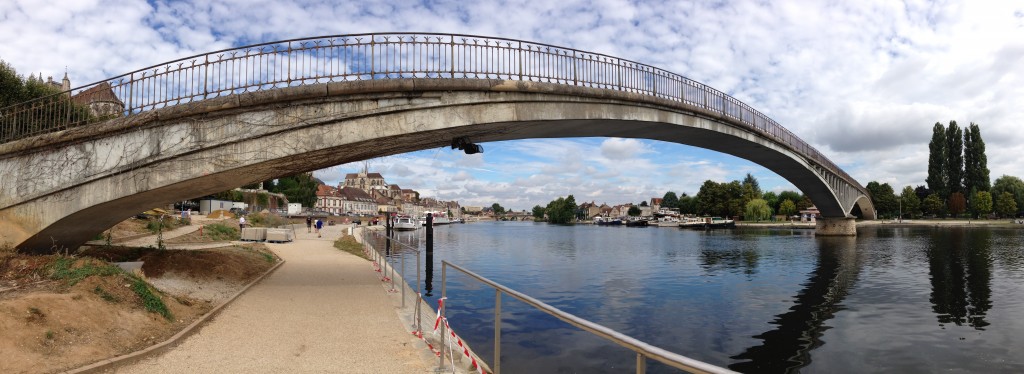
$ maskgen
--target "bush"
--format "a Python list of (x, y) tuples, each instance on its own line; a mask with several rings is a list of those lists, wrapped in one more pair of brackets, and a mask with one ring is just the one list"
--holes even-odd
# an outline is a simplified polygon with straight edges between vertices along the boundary
[(368, 260), (368, 258), (363, 251), (363, 245), (357, 242), (354, 236), (349, 235), (345, 235), (340, 238), (334, 242), (334, 246), (338, 249), (349, 253)]
[(227, 225), (223, 223), (215, 223), (204, 226), (204, 235), (214, 240), (240, 240), (240, 230), (236, 227)]

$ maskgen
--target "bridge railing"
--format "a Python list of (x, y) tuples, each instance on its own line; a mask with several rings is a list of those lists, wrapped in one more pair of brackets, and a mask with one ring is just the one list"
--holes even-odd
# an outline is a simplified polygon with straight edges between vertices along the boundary
[[(770, 118), (729, 95), (686, 77), (645, 64), (597, 53), (520, 40), (468, 35), (429, 33), (373, 33), (306, 38), (258, 44), (192, 56), (145, 68), (61, 93), (0, 109), (0, 143), (106, 120), (112, 115), (133, 115), (150, 110), (234, 94), (303, 85), (346, 81), (407, 78), (494, 79), (546, 82), (636, 93), (678, 102), (684, 105), (717, 113), (779, 142), (839, 175), (855, 186), (859, 184), (818, 151)], [(117, 107), (113, 112), (86, 108), (90, 100)]]

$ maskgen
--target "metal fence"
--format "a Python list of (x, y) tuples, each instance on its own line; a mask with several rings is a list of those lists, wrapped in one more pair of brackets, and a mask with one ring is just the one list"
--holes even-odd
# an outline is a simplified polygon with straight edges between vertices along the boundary
[[(447, 268), (451, 268), (495, 289), (494, 328), (494, 361), (492, 365), (495, 374), (500, 373), (501, 319), (501, 305), (502, 295), (506, 294), (571, 325), (594, 334), (623, 347), (630, 349), (636, 353), (636, 374), (645, 374), (647, 359), (653, 359), (672, 367), (694, 373), (735, 373), (730, 370), (706, 363), (658, 348), (609, 328), (579, 317), (561, 310), (447, 261), (442, 261), (442, 298), (446, 297)], [(444, 316), (444, 307), (439, 314)]]
[[(494, 362), (490, 363), (493, 374), (501, 373), (501, 311), (502, 295), (508, 295), (576, 327), (594, 334), (636, 353), (636, 373), (645, 373), (648, 359), (653, 359), (675, 368), (695, 373), (734, 373), (727, 369), (712, 365), (655, 347), (606, 327), (570, 314), (447, 261), (442, 261), (441, 276), (441, 299), (447, 298), (447, 269), (451, 268), (495, 289), (494, 334)], [(412, 315), (411, 327), (419, 336), (428, 338), (432, 335), (424, 335), (422, 323), (424, 316), (434, 312), (426, 303), (422, 296), (422, 251), (418, 247), (418, 243), (407, 243), (398, 238), (381, 232), (362, 229), (362, 238), (366, 252), (372, 262), (379, 265), (382, 280), (390, 284), (390, 292), (401, 293), (401, 308)], [(402, 252), (415, 254), (415, 290), (411, 290), (416, 295), (407, 295), (406, 288), (410, 288), (406, 279), (407, 273), (406, 256)], [(439, 349), (439, 369), (444, 368), (445, 356), (445, 349)], [(444, 323), (439, 323), (440, 339), (448, 334)], [(443, 319), (445, 311), (442, 306), (438, 312)], [(407, 307), (407, 300), (411, 297), (413, 305)]]
[(428, 33), (370, 33), (296, 39), (258, 44), (192, 56), (149, 67), (54, 95), (0, 109), (0, 143), (107, 119), (81, 108), (80, 100), (71, 97), (71, 92), (93, 87), (92, 94), (109, 89), (123, 107), (122, 114), (128, 116), (155, 109), (234, 94), (321, 83), (366, 80), (412, 78), (457, 79), (495, 79), (546, 82), (643, 94), (676, 102), (685, 107), (711, 111), (781, 143), (838, 174), (857, 187), (858, 183), (818, 151), (770, 118), (738, 100), (704, 84), (652, 66), (608, 55), (520, 40), (471, 35)]

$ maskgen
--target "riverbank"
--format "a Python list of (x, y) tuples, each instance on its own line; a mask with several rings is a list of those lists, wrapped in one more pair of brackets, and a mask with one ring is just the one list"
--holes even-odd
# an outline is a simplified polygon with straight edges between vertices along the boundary
[[(879, 226), (892, 227), (920, 227), (924, 226), (945, 227), (984, 227), (1018, 229), (1024, 229), (1024, 225), (1008, 219), (992, 220), (942, 219), (923, 219), (919, 220), (905, 220), (901, 221), (885, 220), (857, 220), (857, 227), (875, 227)], [(737, 228), (754, 229), (816, 229), (816, 223), (812, 222), (736, 222)]]

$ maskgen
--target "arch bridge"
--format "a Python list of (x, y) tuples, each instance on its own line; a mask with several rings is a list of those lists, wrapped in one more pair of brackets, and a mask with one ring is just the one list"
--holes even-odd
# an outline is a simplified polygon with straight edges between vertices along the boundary
[(621, 58), (527, 41), (465, 35), (421, 33), (389, 33), (330, 36), (265, 43), (193, 56), (146, 68), (52, 96), (0, 109), (0, 244), (12, 245), (25, 252), (42, 253), (79, 246), (120, 221), (149, 208), (227, 190), (242, 185), (359, 160), (449, 145), (458, 137), (477, 142), (554, 137), (619, 137), (652, 139), (706, 148), (750, 160), (783, 176), (812, 199), (824, 218), (818, 223), (818, 234), (856, 235), (851, 213), (857, 207), (873, 220), (873, 211), (867, 190), (817, 150), (768, 117), (736, 99), (710, 87), (677, 74)]

